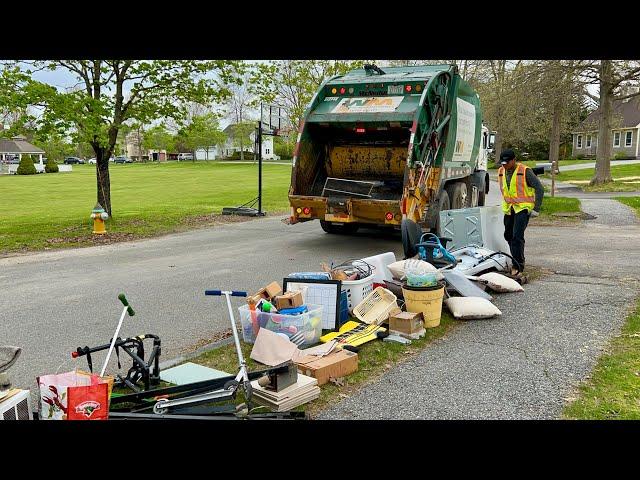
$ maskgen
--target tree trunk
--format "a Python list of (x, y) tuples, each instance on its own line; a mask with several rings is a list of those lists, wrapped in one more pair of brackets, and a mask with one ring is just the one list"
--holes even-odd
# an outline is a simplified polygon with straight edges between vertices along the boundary
[(109, 158), (112, 150), (106, 150), (102, 148), (93, 148), (96, 155), (96, 167), (97, 189), (97, 201), (104, 209), (108, 213), (109, 217), (112, 217), (112, 213), (110, 195)]
[(559, 173), (559, 168), (558, 163), (559, 155), (560, 135), (563, 104), (561, 95), (558, 95), (554, 104), (552, 126), (550, 138), (549, 159), (552, 165), (551, 167), (552, 171), (551, 173), (552, 177), (551, 194), (552, 198), (555, 194), (555, 177), (556, 173)]
[(595, 175), (589, 184), (594, 185), (607, 183), (612, 181), (610, 170), (610, 164), (612, 144), (611, 135), (611, 119), (613, 88), (613, 81), (612, 60), (602, 60), (600, 68), (600, 111)]

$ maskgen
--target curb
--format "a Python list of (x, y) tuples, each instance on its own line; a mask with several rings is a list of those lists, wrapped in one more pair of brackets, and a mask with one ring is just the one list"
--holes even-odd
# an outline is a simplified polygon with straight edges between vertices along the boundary
[(199, 348), (193, 352), (162, 362), (159, 365), (160, 371), (170, 368), (194, 358), (202, 354), (221, 347), (234, 342), (233, 334), (232, 336), (226, 338), (209, 344)]

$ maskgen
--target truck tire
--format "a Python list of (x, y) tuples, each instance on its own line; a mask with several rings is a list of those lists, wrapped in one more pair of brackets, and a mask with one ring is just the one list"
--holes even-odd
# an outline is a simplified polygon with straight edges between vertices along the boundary
[(402, 242), (405, 259), (412, 258), (418, 253), (415, 247), (415, 244), (419, 243), (422, 233), (422, 227), (411, 220), (407, 219), (403, 219), (401, 223), (401, 230)]
[(326, 233), (335, 234), (344, 234), (348, 235), (356, 233), (359, 229), (359, 225), (354, 223), (350, 223), (338, 225), (335, 225), (328, 221), (320, 220), (321, 227)]
[(465, 182), (458, 181), (451, 184), (447, 185), (446, 189), (449, 196), (451, 209), (460, 209), (467, 208), (469, 204), (469, 192), (467, 186)]
[(434, 227), (430, 231), (436, 235), (440, 235), (440, 211), (450, 210), (450, 200), (449, 195), (446, 190), (443, 189), (438, 198), (438, 210), (436, 214), (436, 219)]

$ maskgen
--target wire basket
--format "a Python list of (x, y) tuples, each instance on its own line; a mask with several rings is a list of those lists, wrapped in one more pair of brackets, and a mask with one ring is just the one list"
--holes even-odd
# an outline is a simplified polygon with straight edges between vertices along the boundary
[(355, 307), (353, 311), (354, 316), (364, 323), (379, 325), (388, 319), (389, 315), (393, 310), (398, 308), (396, 295), (383, 287), (377, 287), (364, 298), (362, 302)]

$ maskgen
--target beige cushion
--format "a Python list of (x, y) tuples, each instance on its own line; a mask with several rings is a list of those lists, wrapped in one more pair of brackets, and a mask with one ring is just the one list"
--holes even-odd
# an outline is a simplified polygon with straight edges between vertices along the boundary
[(416, 269), (426, 273), (427, 272), (437, 272), (437, 277), (438, 281), (443, 279), (442, 273), (437, 271), (437, 268), (428, 262), (418, 259), (408, 259), (395, 262), (391, 264), (387, 265), (387, 267), (394, 279), (401, 280), (405, 278), (405, 269)]
[(482, 275), (478, 277), (484, 283), (486, 283), (489, 288), (497, 292), (521, 292), (525, 289), (516, 281), (512, 279), (500, 274), (496, 272), (491, 272)]
[(477, 319), (490, 318), (502, 314), (500, 310), (488, 300), (478, 297), (452, 297), (445, 300), (446, 305), (456, 319)]

